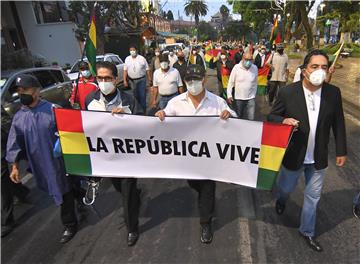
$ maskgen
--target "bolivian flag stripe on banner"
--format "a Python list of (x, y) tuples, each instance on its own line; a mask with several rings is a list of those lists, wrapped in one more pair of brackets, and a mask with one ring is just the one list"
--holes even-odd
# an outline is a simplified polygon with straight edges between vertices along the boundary
[(215, 116), (173, 117), (166, 117), (162, 123), (155, 117), (128, 115), (113, 115), (107, 112), (98, 112), (62, 109), (55, 109), (55, 116), (64, 160), (67, 173), (74, 175), (104, 177), (167, 178), (182, 179), (208, 179), (237, 184), (260, 189), (271, 190), (278, 174), (292, 131), (292, 127), (286, 125), (229, 118), (226, 122)]

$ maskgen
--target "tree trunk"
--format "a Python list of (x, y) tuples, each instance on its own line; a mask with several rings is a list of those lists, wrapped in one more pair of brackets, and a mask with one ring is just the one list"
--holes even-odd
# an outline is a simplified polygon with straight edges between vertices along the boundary
[(307, 38), (307, 44), (306, 46), (308, 50), (312, 48), (313, 46), (313, 35), (312, 30), (309, 23), (308, 16), (306, 10), (306, 2), (298, 2), (299, 7), (301, 15), (301, 22), (305, 30)]
[(297, 9), (296, 8), (296, 2), (290, 2), (290, 15), (286, 23), (285, 30), (284, 42), (285, 42), (289, 43), (292, 37), (291, 28), (292, 30), (292, 25), (295, 20), (296, 16), (300, 15), (299, 14), (297, 11), (299, 10)]
[(104, 22), (102, 18), (101, 17), (100, 13), (97, 12), (96, 17), (96, 29), (97, 41), (96, 46), (97, 51), (95, 52), (99, 55), (103, 55), (105, 53), (104, 48), (105, 37), (104, 36)]
[(351, 43), (352, 41), (351, 36), (351, 32), (341, 32), (340, 41), (341, 42), (347, 43)]

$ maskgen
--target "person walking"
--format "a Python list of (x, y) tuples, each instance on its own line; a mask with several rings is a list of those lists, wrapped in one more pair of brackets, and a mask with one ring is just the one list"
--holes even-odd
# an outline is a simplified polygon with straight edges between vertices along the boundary
[(280, 43), (276, 45), (276, 51), (270, 59), (267, 66), (271, 67), (272, 75), (269, 84), (269, 105), (271, 106), (278, 92), (281, 88), (285, 86), (288, 79), (289, 71), (289, 66), (288, 57), (284, 52), (284, 44)]
[(150, 65), (150, 70), (151, 74), (153, 74), (155, 70), (159, 69), (160, 67), (160, 50), (161, 49), (157, 48), (154, 51), (154, 55), (151, 60)]
[(93, 77), (90, 72), (88, 63), (82, 60), (79, 64), (80, 75), (81, 74), (77, 84), (75, 83), (73, 86), (72, 94), (71, 95), (70, 100), (69, 100), (73, 108), (78, 109), (76, 108), (85, 109), (85, 100), (88, 94), (92, 92), (97, 90), (98, 88)]
[(336, 155), (336, 165), (340, 167), (344, 166), (347, 154), (345, 124), (340, 89), (325, 82), (329, 61), (327, 54), (320, 50), (314, 50), (307, 54), (304, 60), (302, 72), (304, 77), (302, 81), (291, 84), (281, 89), (268, 117), (268, 121), (281, 123), (294, 126), (294, 132), (285, 154), (277, 181), (277, 189), (275, 210), (278, 215), (282, 215), (285, 209), (287, 200), (296, 187), (299, 177), (304, 173), (305, 179), (304, 200), (300, 220), (299, 234), (303, 237), (309, 247), (318, 252), (323, 250), (321, 245), (315, 239), (316, 212), (318, 203), (320, 199), (328, 161), (328, 147), (330, 130), (332, 129), (335, 137)]
[[(168, 116), (197, 116), (218, 115), (222, 119), (227, 119), (231, 116), (236, 117), (236, 113), (230, 109), (225, 100), (218, 96), (206, 90), (204, 86), (205, 82), (205, 72), (200, 65), (190, 65), (187, 70), (185, 81), (187, 83), (188, 91), (173, 98), (163, 110), (158, 111), (155, 115), (162, 121)], [(212, 225), (212, 219), (214, 214), (215, 204), (215, 193), (216, 185), (214, 181), (208, 180), (188, 180), (189, 186), (198, 192), (198, 207), (200, 215), (200, 220), (201, 232), (200, 239), (202, 243), (211, 243), (213, 238)]]
[[(114, 113), (143, 114), (142, 108), (138, 106), (138, 104), (135, 98), (129, 94), (121, 90), (116, 88), (117, 69), (115, 65), (109, 62), (97, 62), (97, 76), (96, 76), (99, 86), (99, 90), (88, 95), (86, 99), (86, 109), (96, 111), (106, 111)], [(127, 246), (134, 246), (139, 238), (139, 221), (140, 193), (142, 191), (137, 188), (137, 179), (133, 178), (111, 178), (112, 184), (117, 191), (121, 193), (123, 202), (125, 223), (128, 231), (127, 238)]]
[(184, 92), (187, 90), (186, 85), (184, 81), (185, 73), (186, 75), (187, 66), (187, 62), (185, 58), (185, 55), (183, 51), (178, 51), (177, 55), (178, 59), (179, 60), (175, 63), (174, 63), (173, 67), (179, 71), (183, 85), (183, 88)]
[(160, 62), (161, 68), (154, 72), (153, 81), (152, 93), (150, 103), (150, 107), (155, 107), (157, 100), (159, 94), (159, 106), (160, 110), (165, 108), (169, 100), (176, 96), (180, 93), (183, 93), (183, 86), (180, 74), (177, 69), (170, 66), (168, 56), (162, 55), (160, 58)]
[(234, 66), (230, 59), (228, 54), (226, 51), (222, 51), (220, 57), (220, 58), (216, 63), (217, 72), (218, 86), (218, 90), (219, 96), (225, 99), (226, 101), (227, 97), (227, 89), (230, 76), (232, 70)]
[(6, 159), (11, 166), (10, 179), (15, 183), (20, 183), (21, 181), (18, 162), (22, 154), (25, 154), (38, 187), (38, 188), (50, 194), (57, 205), (60, 206), (61, 220), (65, 228), (59, 243), (65, 243), (71, 240), (77, 232), (77, 219), (75, 211), (75, 200), (72, 185), (71, 178), (66, 176), (63, 159), (54, 156), (53, 149), (57, 138), (55, 134), (57, 131), (53, 111), (53, 105), (47, 101), (40, 99), (40, 91), (41, 85), (34, 76), (27, 74), (23, 74), (16, 77), (15, 86), (19, 95), (21, 104), (23, 105), (15, 115), (11, 126), (7, 143), (7, 148)]
[[(227, 87), (227, 91), (228, 103), (231, 104), (235, 101), (235, 110), (239, 118), (243, 119), (254, 120), (255, 110), (255, 100), (257, 88), (258, 74), (258, 70), (256, 66), (252, 63), (252, 57), (251, 53), (246, 53), (243, 55), (243, 59), (239, 64), (235, 65), (230, 75), (229, 82)], [(234, 99), (232, 93), (235, 88), (235, 92)]]
[(124, 80), (124, 86), (126, 87), (130, 86), (131, 89), (135, 98), (141, 105), (145, 114), (146, 110), (146, 103), (147, 81), (150, 86), (152, 86), (152, 77), (150, 72), (150, 68), (145, 58), (137, 53), (137, 48), (133, 45), (129, 48), (130, 54), (125, 60), (124, 67), (124, 72), (123, 76)]

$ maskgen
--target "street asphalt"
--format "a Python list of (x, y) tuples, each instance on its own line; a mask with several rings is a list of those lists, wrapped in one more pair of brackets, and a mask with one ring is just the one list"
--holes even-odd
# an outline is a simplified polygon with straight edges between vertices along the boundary
[[(292, 195), (282, 216), (276, 214), (274, 208), (274, 193), (252, 189), (231, 184), (217, 183), (216, 196), (216, 216), (213, 223), (214, 229), (214, 241), (207, 246), (200, 242), (200, 229), (197, 208), (197, 198), (195, 192), (189, 188), (185, 180), (150, 179), (139, 179), (139, 185), (142, 189), (142, 203), (140, 215), (140, 229), (141, 235), (137, 244), (130, 249), (126, 244), (126, 229), (122, 218), (123, 212), (120, 194), (116, 192), (108, 180), (104, 180), (94, 208), (89, 207), (86, 211), (86, 217), (81, 220), (79, 233), (68, 243), (63, 245), (58, 242), (63, 231), (60, 221), (59, 210), (48, 196), (37, 189), (32, 177), (25, 184), (31, 188), (30, 203), (16, 206), (15, 211), (17, 226), (15, 230), (1, 241), (1, 263), (7, 263), (178, 263), (358, 263), (360, 259), (360, 220), (353, 217), (351, 210), (353, 197), (360, 189), (359, 120), (360, 116), (359, 101), (353, 102), (350, 94), (343, 91), (348, 143), (348, 160), (345, 168), (336, 168), (335, 163), (335, 153), (333, 141), (329, 144), (329, 164), (317, 217), (317, 239), (325, 250), (321, 254), (312, 251), (299, 236), (297, 230), (303, 198), (304, 182), (302, 178), (296, 190)], [(256, 120), (263, 120), (270, 109), (264, 97), (259, 97), (257, 101)], [(216, 91), (215, 71), (208, 70), (207, 86), (209, 90)], [(341, 69), (333, 77), (333, 83), (351, 84), (352, 80), (340, 77)], [(352, 102), (348, 111), (347, 101)]]

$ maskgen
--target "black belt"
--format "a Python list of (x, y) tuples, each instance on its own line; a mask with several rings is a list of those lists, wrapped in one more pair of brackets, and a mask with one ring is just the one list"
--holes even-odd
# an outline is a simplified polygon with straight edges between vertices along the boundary
[(170, 97), (178, 94), (178, 92), (175, 92), (175, 93), (168, 95), (159, 95), (162, 97)]
[(141, 76), (143, 77), (136, 78), (132, 78), (128, 77), (128, 79), (134, 81), (134, 80), (138, 80), (146, 77), (147, 76)]

